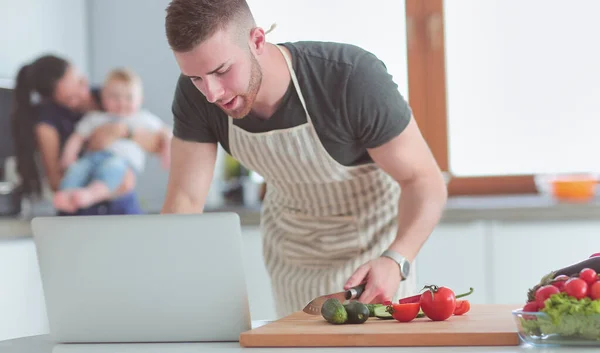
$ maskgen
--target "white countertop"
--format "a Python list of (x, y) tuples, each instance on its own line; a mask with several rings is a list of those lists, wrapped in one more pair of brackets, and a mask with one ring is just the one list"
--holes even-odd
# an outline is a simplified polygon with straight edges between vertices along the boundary
[(579, 353), (598, 352), (598, 348), (570, 347), (559, 348), (555, 347), (535, 347), (527, 345), (508, 347), (363, 347), (317, 348), (241, 348), (238, 342), (222, 343), (169, 343), (125, 344), (54, 344), (47, 335), (43, 335), (4, 341), (0, 342), (0, 353), (199, 353), (204, 352), (209, 353), (236, 353), (240, 352), (257, 353), (303, 353), (308, 351), (356, 353), (370, 352), (381, 353), (403, 352), (410, 353), (443, 353), (454, 352), (477, 353), (522, 353), (526, 352), (555, 353), (563, 353), (575, 351)]

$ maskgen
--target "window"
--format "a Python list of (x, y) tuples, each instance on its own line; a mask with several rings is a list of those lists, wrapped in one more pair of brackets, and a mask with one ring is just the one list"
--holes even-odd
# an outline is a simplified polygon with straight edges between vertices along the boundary
[(597, 68), (600, 55), (594, 36), (600, 29), (594, 18), (600, 10), (600, 1), (580, 0), (569, 4), (559, 1), (537, 0), (520, 1), (514, 0), (407, 0), (408, 38), (410, 102), (424, 134), (442, 168), (451, 172), (455, 177), (450, 185), (450, 194), (535, 193), (533, 174), (572, 172), (594, 172), (600, 170), (600, 162), (596, 162), (595, 151), (600, 150), (600, 142), (594, 138), (600, 129), (600, 120), (595, 116), (600, 100), (600, 72)]

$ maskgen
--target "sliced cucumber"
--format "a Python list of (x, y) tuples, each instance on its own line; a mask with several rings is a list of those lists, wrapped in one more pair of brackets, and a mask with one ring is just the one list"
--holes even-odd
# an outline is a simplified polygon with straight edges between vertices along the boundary
[(374, 317), (375, 316), (374, 309), (381, 306), (385, 306), (382, 304), (368, 304), (366, 305), (369, 310), (370, 314), (370, 317)]
[(374, 308), (374, 313), (375, 317), (380, 318), (378, 319), (383, 319), (387, 320), (388, 319), (393, 319), (392, 314), (386, 311), (387, 307), (388, 306), (380, 306)]

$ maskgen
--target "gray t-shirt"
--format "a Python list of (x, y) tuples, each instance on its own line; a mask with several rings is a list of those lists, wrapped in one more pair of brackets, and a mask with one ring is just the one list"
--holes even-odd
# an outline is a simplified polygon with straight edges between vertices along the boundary
[[(409, 123), (412, 112), (382, 61), (371, 53), (353, 45), (327, 42), (297, 42), (280, 44), (290, 50), (294, 69), (310, 115), (320, 140), (329, 154), (342, 165), (351, 166), (373, 162), (365, 149), (381, 146), (401, 133)], [(187, 141), (206, 142), (219, 142), (229, 154), (228, 117), (219, 107), (208, 102), (187, 76), (180, 76), (176, 88), (172, 109), (174, 116), (174, 136)], [(249, 132), (257, 133), (289, 128), (306, 123), (306, 115), (291, 80), (281, 104), (271, 118), (265, 120), (249, 114), (246, 118), (233, 120), (235, 125)]]
[[(76, 133), (87, 139), (94, 130), (98, 127), (109, 123), (118, 122), (125, 122), (130, 129), (140, 128), (152, 132), (158, 131), (165, 127), (164, 122), (159, 118), (153, 114), (145, 110), (141, 110), (129, 117), (123, 118), (119, 118), (105, 112), (97, 111), (86, 114), (78, 123), (75, 129)], [(138, 173), (143, 171), (145, 164), (145, 151), (135, 142), (129, 139), (118, 139), (109, 146), (107, 150), (125, 159)]]

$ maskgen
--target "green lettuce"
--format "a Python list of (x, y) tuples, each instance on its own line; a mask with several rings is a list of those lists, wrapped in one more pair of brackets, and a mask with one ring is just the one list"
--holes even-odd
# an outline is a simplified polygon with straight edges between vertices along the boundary
[(592, 300), (589, 298), (584, 298), (579, 300), (564, 293), (551, 295), (553, 296), (546, 300), (544, 308), (540, 311), (548, 315), (542, 315), (530, 318), (525, 317), (520, 319), (522, 328), (525, 333), (532, 336), (540, 336), (556, 334), (565, 337), (579, 338), (600, 340), (600, 300)]

